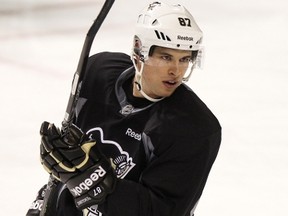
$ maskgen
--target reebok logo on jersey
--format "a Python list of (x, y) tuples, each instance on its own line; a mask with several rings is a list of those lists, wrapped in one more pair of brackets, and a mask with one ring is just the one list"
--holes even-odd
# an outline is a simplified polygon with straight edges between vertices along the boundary
[(141, 140), (141, 134), (139, 133), (134, 132), (131, 128), (128, 128), (125, 134), (128, 136), (129, 136), (139, 141)]
[(94, 186), (94, 183), (98, 181), (99, 179), (100, 178), (105, 176), (106, 172), (102, 167), (103, 166), (100, 166), (96, 168), (92, 174), (77, 186), (71, 189), (69, 189), (74, 195), (75, 196), (79, 196), (85, 191), (90, 190), (91, 186)]

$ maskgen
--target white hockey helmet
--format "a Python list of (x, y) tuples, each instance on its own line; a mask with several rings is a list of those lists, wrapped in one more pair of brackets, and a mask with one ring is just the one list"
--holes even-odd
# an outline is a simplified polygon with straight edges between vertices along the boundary
[[(142, 10), (137, 20), (133, 44), (132, 56), (131, 57), (135, 67), (136, 79), (135, 81), (137, 88), (144, 97), (153, 102), (161, 101), (164, 98), (152, 98), (145, 93), (142, 88), (142, 75), (145, 62), (148, 62), (149, 56), (151, 56), (153, 52), (153, 47), (157, 46), (167, 48), (191, 51), (191, 61), (185, 74), (188, 74), (183, 78), (183, 82), (187, 82), (189, 79), (195, 67), (201, 67), (202, 49), (201, 45), (203, 34), (192, 16), (185, 7), (179, 4), (170, 5), (159, 1), (155, 1)], [(141, 63), (140, 69), (135, 65), (138, 58)]]
[(203, 34), (202, 32), (196, 23), (193, 17), (185, 7), (179, 4), (171, 5), (159, 1), (155, 1), (144, 8), (138, 17), (135, 32), (133, 51), (133, 53), (139, 56), (144, 60), (147, 59), (151, 51), (151, 46), (158, 46), (162, 47), (182, 50), (186, 50), (197, 51), (201, 49), (201, 45)]

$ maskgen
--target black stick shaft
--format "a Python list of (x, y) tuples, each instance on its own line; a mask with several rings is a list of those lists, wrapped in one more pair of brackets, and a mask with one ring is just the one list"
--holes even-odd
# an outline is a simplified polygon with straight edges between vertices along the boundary
[(106, 0), (99, 14), (93, 24), (90, 28), (85, 39), (85, 40), (79, 60), (77, 69), (74, 75), (71, 91), (63, 122), (62, 129), (63, 132), (66, 133), (74, 118), (75, 113), (75, 109), (79, 96), (79, 95), (81, 88), (81, 81), (83, 80), (85, 73), (88, 59), (92, 44), (95, 37), (102, 24), (110, 10), (114, 2), (114, 0)]

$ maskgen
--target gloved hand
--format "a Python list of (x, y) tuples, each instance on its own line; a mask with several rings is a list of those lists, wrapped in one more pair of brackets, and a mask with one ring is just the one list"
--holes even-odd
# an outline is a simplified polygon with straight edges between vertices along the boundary
[(86, 141), (86, 137), (81, 130), (74, 125), (70, 126), (68, 134), (64, 137), (62, 136), (60, 130), (56, 128), (54, 124), (44, 122), (41, 127), (40, 133), (41, 137), (40, 153), (42, 166), (58, 180), (66, 184), (71, 193), (74, 197), (77, 208), (82, 209), (93, 205), (102, 203), (105, 199), (107, 195), (113, 192), (117, 179), (113, 169), (109, 161), (98, 148), (95, 141), (92, 140)]

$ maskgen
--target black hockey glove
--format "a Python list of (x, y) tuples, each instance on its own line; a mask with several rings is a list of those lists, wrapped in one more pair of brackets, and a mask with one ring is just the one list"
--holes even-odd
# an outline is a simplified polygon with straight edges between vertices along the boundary
[(40, 148), (41, 162), (44, 168), (58, 180), (66, 184), (71, 193), (74, 197), (77, 208), (82, 209), (93, 205), (102, 203), (105, 199), (107, 195), (113, 192), (117, 179), (113, 169), (109, 161), (102, 153), (97, 146), (94, 140), (85, 141), (86, 137), (79, 128), (73, 125), (69, 128), (69, 134), (65, 137), (61, 136), (61, 132), (54, 125), (47, 122), (43, 122), (40, 132), (41, 136), (41, 143)]

